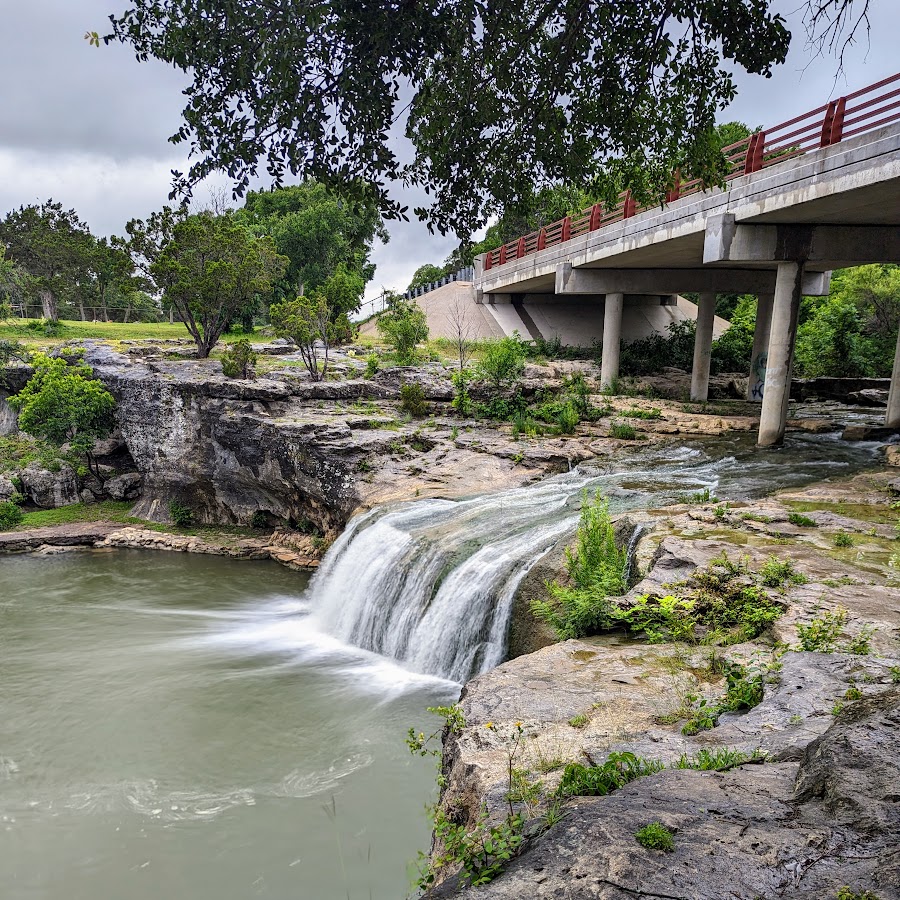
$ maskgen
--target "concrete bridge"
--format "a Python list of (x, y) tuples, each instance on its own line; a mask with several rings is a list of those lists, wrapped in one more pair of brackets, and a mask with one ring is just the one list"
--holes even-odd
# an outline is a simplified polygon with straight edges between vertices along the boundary
[[(597, 205), (517, 239), (475, 259), (475, 302), (494, 305), (495, 317), (514, 316), (530, 303), (571, 308), (573, 303), (602, 317), (601, 381), (608, 385), (618, 374), (623, 324), (633, 309), (671, 305), (680, 292), (699, 292), (691, 397), (699, 401), (707, 398), (717, 292), (755, 293), (759, 298), (748, 399), (762, 401), (759, 446), (780, 445), (784, 436), (800, 302), (803, 295), (828, 295), (831, 270), (866, 263), (900, 262), (900, 73), (724, 148), (731, 170), (724, 187), (708, 190), (697, 180), (680, 184), (677, 176), (663, 206), (641, 208), (626, 191), (612, 209)], [(900, 338), (899, 334), (886, 424), (900, 429)]]

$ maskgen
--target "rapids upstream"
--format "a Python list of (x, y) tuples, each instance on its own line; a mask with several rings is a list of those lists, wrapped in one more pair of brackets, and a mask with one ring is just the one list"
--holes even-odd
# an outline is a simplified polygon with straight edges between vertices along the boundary
[(430, 842), (424, 806), (434, 795), (434, 761), (409, 756), (403, 741), (408, 727), (431, 731), (437, 723), (424, 707), (455, 702), (462, 680), (503, 660), (510, 608), (517, 584), (542, 553), (577, 522), (581, 492), (601, 490), (615, 512), (663, 505), (707, 486), (723, 499), (742, 499), (857, 471), (873, 462), (874, 445), (844, 443), (828, 436), (795, 435), (783, 451), (758, 453), (750, 435), (640, 450), (626, 460), (589, 465), (517, 490), (459, 501), (423, 500), (379, 508), (355, 519), (331, 549), (311, 582), (272, 563), (176, 554), (124, 551), (0, 557), (0, 883), (4, 900), (94, 900), (98, 898), (232, 900), (256, 897), (308, 900), (400, 900), (408, 890), (407, 863)]

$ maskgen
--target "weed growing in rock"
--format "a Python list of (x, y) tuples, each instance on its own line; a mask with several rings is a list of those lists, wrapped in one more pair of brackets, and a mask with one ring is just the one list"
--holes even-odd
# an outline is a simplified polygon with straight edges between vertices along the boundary
[(658, 850), (664, 852), (674, 852), (674, 838), (672, 832), (661, 823), (657, 822), (652, 822), (642, 827), (635, 832), (635, 837), (638, 843), (648, 849)]
[(890, 668), (891, 681), (896, 684), (900, 682), (900, 666), (894, 666)]
[(788, 519), (789, 523), (801, 527), (817, 527), (817, 523), (812, 518), (797, 512), (789, 513)]
[(590, 717), (586, 714), (578, 714), (569, 719), (568, 724), (572, 727), (578, 729), (584, 728), (590, 722)]
[(845, 700), (852, 701), (862, 699), (862, 693), (857, 687), (853, 686), (845, 690), (844, 698)]
[(638, 432), (630, 425), (626, 423), (619, 423), (615, 422), (610, 425), (609, 437), (618, 440), (635, 440), (639, 439)]
[(868, 655), (871, 649), (870, 642), (872, 636), (877, 629), (873, 626), (869, 625), (865, 625), (861, 629), (859, 633), (848, 641), (844, 648), (847, 652), (857, 655)]
[(848, 548), (854, 546), (854, 541), (851, 535), (845, 532), (836, 532), (833, 537), (833, 543), (836, 548)]
[(422, 418), (428, 415), (430, 411), (429, 403), (427, 403), (424, 390), (421, 385), (414, 383), (403, 383), (400, 388), (400, 406), (403, 411), (414, 418)]
[(763, 670), (752, 670), (739, 664), (730, 664), (726, 673), (727, 690), (725, 694), (719, 701), (709, 701), (705, 698), (700, 699), (692, 714), (682, 728), (682, 733), (689, 736), (714, 727), (718, 724), (719, 717), (724, 713), (750, 709), (758, 705), (763, 700)]
[(366, 367), (364, 373), (364, 377), (367, 379), (371, 379), (377, 374), (380, 369), (380, 363), (378, 353), (370, 353), (366, 359)]
[(700, 491), (689, 494), (683, 496), (682, 502), (697, 504), (718, 503), (718, 498), (712, 493), (710, 488), (708, 487)]
[(631, 408), (620, 414), (625, 418), (648, 420), (653, 420), (662, 418), (662, 414), (660, 410), (656, 408), (647, 409)]
[(465, 718), (461, 708), (458, 704), (450, 706), (427, 707), (427, 711), (443, 719), (441, 726), (428, 737), (422, 731), (417, 734), (413, 728), (409, 729), (406, 741), (407, 746), (412, 754), (423, 756), (429, 755), (440, 756), (440, 749), (435, 749), (432, 745), (441, 735), (446, 727), (451, 733), (460, 733), (465, 726)]
[(557, 797), (564, 798), (575, 796), (604, 796), (638, 778), (658, 772), (664, 767), (660, 761), (647, 760), (630, 752), (612, 752), (600, 766), (593, 765), (587, 766), (577, 763), (567, 764), (557, 791)]
[[(849, 619), (848, 611), (841, 606), (832, 612), (825, 612), (807, 625), (797, 624), (797, 630), (800, 650), (814, 652), (832, 653), (838, 649), (842, 649), (864, 655), (868, 652), (869, 640), (875, 629), (871, 626), (865, 626), (857, 637), (852, 640), (850, 644), (839, 648), (838, 641), (845, 636), (844, 627)], [(849, 650), (850, 645), (856, 649)]]
[(617, 547), (607, 501), (597, 492), (591, 502), (585, 492), (582, 499), (581, 520), (577, 529), (576, 549), (566, 548), (566, 570), (571, 580), (571, 585), (562, 585), (558, 581), (547, 584), (552, 599), (532, 601), (532, 610), (535, 616), (551, 625), (561, 640), (580, 637), (610, 626), (612, 619), (612, 606), (607, 597), (624, 594), (626, 587), (627, 550)]
[(741, 751), (724, 748), (713, 750), (702, 748), (691, 758), (684, 753), (672, 767), (678, 769), (691, 769), (703, 771), (726, 771), (746, 763), (764, 762), (766, 758), (766, 753), (758, 749), (749, 754)]
[(836, 895), (836, 900), (881, 900), (874, 892), (866, 890), (859, 892), (855, 892), (848, 886), (844, 886), (839, 889)]
[(805, 575), (796, 570), (791, 560), (779, 560), (776, 556), (771, 556), (758, 571), (763, 585), (768, 587), (779, 588), (793, 584), (805, 584), (808, 580)]

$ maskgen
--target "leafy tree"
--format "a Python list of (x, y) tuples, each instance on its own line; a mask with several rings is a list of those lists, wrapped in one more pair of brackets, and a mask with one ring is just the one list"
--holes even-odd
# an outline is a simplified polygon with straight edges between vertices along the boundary
[[(343, 265), (339, 265), (335, 273), (322, 285), (309, 294), (270, 306), (270, 319), (278, 336), (291, 338), (298, 346), (306, 368), (314, 381), (323, 380), (327, 375), (331, 345), (353, 338), (354, 330), (345, 311), (356, 305), (363, 286), (362, 278), (356, 273), (348, 271)], [(318, 348), (319, 343), (323, 349), (323, 366), (319, 367)]]
[(31, 277), (31, 282), (42, 303), (44, 318), (51, 322), (58, 322), (60, 301), (71, 296), (78, 283), (86, 278), (95, 242), (87, 227), (73, 210), (64, 210), (61, 204), (51, 199), (40, 205), (23, 206), (9, 213), (0, 223), (0, 244), (5, 246), (6, 256), (24, 269)]
[(483, 355), (477, 367), (479, 375), (485, 379), (497, 390), (513, 385), (520, 379), (524, 369), (527, 351), (522, 341), (516, 335), (512, 337), (505, 337), (499, 340), (486, 342)]
[[(198, 156), (187, 174), (175, 173), (175, 191), (187, 192), (213, 170), (224, 170), (242, 193), (261, 166), (278, 182), (290, 173), (367, 197), (375, 186), (379, 206), (387, 215), (404, 216), (405, 208), (388, 196), (387, 183), (396, 180), (429, 191), (432, 206), (415, 211), (439, 229), (468, 236), (495, 213), (548, 184), (589, 184), (600, 179), (611, 194), (624, 184), (638, 190), (639, 199), (662, 196), (675, 166), (687, 163), (714, 179), (722, 170), (712, 133), (716, 113), (734, 97), (736, 69), (767, 76), (785, 59), (791, 36), (768, 0), (565, 0), (524, 4), (519, 0), (435, 0), (429, 3), (335, 3), (324, 0), (232, 0), (220, 15), (195, 0), (132, 0), (112, 18), (112, 32), (103, 39), (132, 45), (140, 61), (154, 57), (175, 65), (189, 77), (182, 123), (172, 142), (189, 143)], [(855, 34), (867, 4), (860, 0), (808, 0), (804, 8), (811, 41), (835, 42), (834, 35)], [(416, 156), (407, 166), (397, 158), (393, 129), (403, 119)]]
[(369, 257), (371, 246), (376, 237), (386, 243), (389, 237), (381, 221), (377, 205), (370, 199), (353, 202), (330, 193), (323, 184), (311, 180), (299, 185), (269, 191), (249, 192), (243, 208), (237, 211), (238, 220), (249, 225), (258, 233), (267, 234), (274, 240), (277, 251), (289, 260), (286, 270), (276, 285), (275, 298), (279, 299), (313, 291), (324, 284), (340, 267), (361, 277), (359, 295), (352, 306), (335, 310), (336, 314), (356, 312), (364, 287), (374, 276), (375, 268)]
[(207, 358), (228, 324), (248, 302), (261, 294), (268, 294), (287, 264), (287, 260), (277, 254), (271, 238), (255, 236), (231, 217), (203, 213), (185, 218), (173, 226), (171, 239), (162, 247), (150, 268), (151, 274), (165, 292), (165, 301), (174, 307), (196, 343), (200, 358)]
[(432, 264), (424, 264), (415, 271), (407, 290), (412, 290), (439, 280), (447, 273), (447, 266), (440, 267)]
[[(317, 290), (310, 295), (297, 297), (292, 300), (285, 300), (270, 307), (270, 318), (277, 336), (291, 338), (299, 348), (305, 366), (312, 380), (317, 381), (323, 380), (327, 375), (332, 334), (331, 311), (323, 294)], [(318, 348), (320, 342), (323, 347), (323, 367), (319, 367)]]
[[(109, 321), (109, 312), (108, 305), (113, 295), (127, 285), (135, 268), (129, 253), (117, 242), (112, 242), (105, 237), (96, 241), (86, 257), (86, 263), (90, 281), (89, 294), (99, 308), (103, 321)], [(81, 319), (85, 319), (83, 303), (81, 309)]]
[(24, 269), (11, 259), (6, 258), (6, 248), (0, 240), (0, 318), (7, 318), (11, 315), (13, 304), (23, 303), (30, 292), (30, 277)]
[(85, 456), (90, 470), (99, 480), (100, 474), (92, 452), (95, 442), (108, 436), (114, 425), (114, 398), (93, 375), (91, 369), (80, 361), (70, 363), (65, 358), (36, 354), (32, 359), (34, 374), (18, 394), (9, 398), (8, 403), (19, 410), (18, 424), (21, 430), (57, 446), (68, 444), (73, 452)]
[(415, 348), (417, 344), (428, 339), (428, 331), (427, 318), (423, 310), (411, 301), (407, 301), (395, 295), (388, 299), (388, 308), (377, 317), (376, 324), (379, 331), (384, 338), (393, 348), (399, 362), (404, 365), (412, 364), (415, 359)]

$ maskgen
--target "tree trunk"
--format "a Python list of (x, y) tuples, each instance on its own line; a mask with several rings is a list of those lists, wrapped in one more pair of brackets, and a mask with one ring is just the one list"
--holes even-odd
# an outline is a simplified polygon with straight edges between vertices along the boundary
[(86, 317), (85, 312), (83, 300), (79, 298), (79, 306), (80, 318), (82, 322), (86, 321)]
[(169, 324), (174, 324), (174, 308), (170, 306), (169, 311)]
[(50, 322), (58, 322), (58, 305), (55, 295), (50, 291), (45, 290), (40, 292), (40, 297), (42, 305), (43, 317)]

